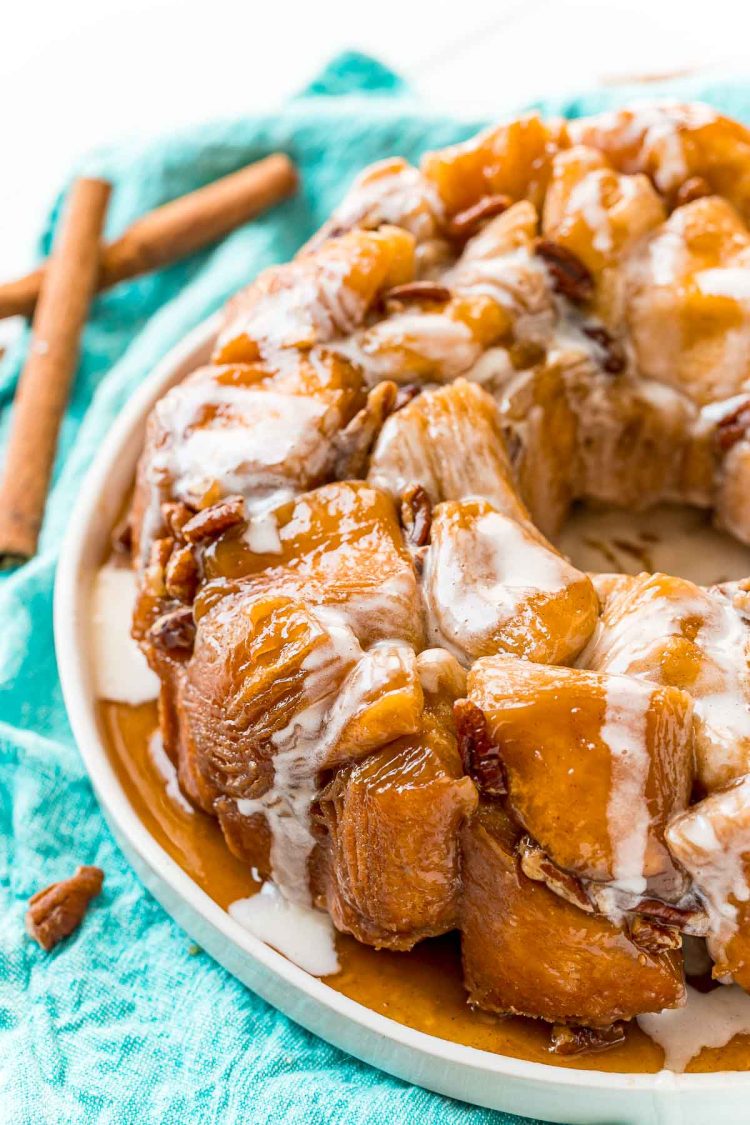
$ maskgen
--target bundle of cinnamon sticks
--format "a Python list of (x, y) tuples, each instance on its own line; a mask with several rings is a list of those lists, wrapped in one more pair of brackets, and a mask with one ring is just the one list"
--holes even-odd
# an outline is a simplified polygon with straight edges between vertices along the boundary
[(78, 179), (71, 188), (52, 254), (44, 266), (20, 279), (0, 286), (0, 317), (33, 314), (32, 333), (27, 359), (17, 388), (11, 429), (0, 486), (0, 568), (15, 565), (35, 555), (55, 455), (58, 435), (78, 361), (81, 336), (95, 292), (180, 259), (218, 239), (294, 192), (297, 182), (296, 168), (285, 154), (274, 154), (163, 206), (137, 220), (115, 241), (103, 246), (101, 240), (112, 185), (100, 179)]

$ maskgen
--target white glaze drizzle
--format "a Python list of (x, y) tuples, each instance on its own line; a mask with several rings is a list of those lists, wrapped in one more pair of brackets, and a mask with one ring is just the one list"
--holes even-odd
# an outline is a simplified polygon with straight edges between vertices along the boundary
[[(210, 486), (219, 481), (223, 494), (236, 493), (251, 501), (256, 495), (268, 506), (268, 495), (283, 490), (284, 496), (298, 485), (315, 478), (323, 469), (330, 448), (325, 432), (330, 406), (314, 398), (275, 393), (271, 390), (185, 383), (171, 392), (157, 405), (157, 415), (167, 439), (152, 461), (156, 475), (169, 478), (174, 496), (198, 507)], [(198, 425), (200, 414), (208, 407), (219, 408), (212, 423)]]
[(745, 776), (740, 782), (703, 800), (675, 819), (667, 829), (667, 841), (674, 855), (689, 873), (707, 908), (710, 920), (709, 949), (715, 959), (719, 958), (723, 949), (738, 930), (738, 903), (746, 903), (750, 898), (747, 868), (750, 863), (750, 776)]
[(611, 751), (611, 779), (607, 810), (607, 820), (612, 856), (613, 888), (634, 894), (642, 894), (646, 891), (645, 861), (650, 825), (650, 819), (646, 798), (646, 788), (650, 765), (650, 758), (647, 745), (647, 717), (652, 697), (652, 691), (628, 677), (610, 676), (607, 680), (605, 713), (600, 735)]
[(243, 816), (264, 815), (271, 833), (271, 863), (273, 879), (283, 895), (291, 901), (309, 906), (308, 861), (315, 844), (310, 817), (310, 807), (317, 793), (317, 780), (320, 770), (329, 762), (349, 722), (375, 698), (382, 694), (400, 677), (416, 676), (415, 654), (411, 647), (399, 641), (379, 642), (363, 653), (355, 636), (340, 612), (325, 606), (310, 611), (326, 629), (339, 662), (353, 666), (339, 687), (333, 684), (331, 692), (319, 686), (330, 682), (331, 668), (330, 645), (321, 645), (308, 656), (301, 667), (306, 673), (305, 692), (314, 702), (294, 715), (288, 726), (272, 736), (274, 777), (271, 787), (260, 797), (236, 800), (237, 811)]
[(569, 565), (515, 520), (493, 510), (480, 516), (470, 528), (445, 527), (445, 535), (441, 533), (439, 516), (424, 566), (423, 587), (428, 613), (429, 632), (433, 641), (452, 652), (463, 662), (493, 629), (522, 612), (531, 595), (541, 592), (551, 594), (565, 589), (574, 573)]
[(277, 520), (272, 511), (255, 515), (249, 521), (243, 538), (252, 552), (260, 554), (282, 554), (282, 547)]
[(748, 674), (748, 649), (750, 638), (748, 626), (733, 605), (728, 590), (693, 587), (694, 593), (681, 591), (678, 596), (661, 594), (656, 586), (652, 586), (621, 620), (611, 623), (601, 619), (589, 643), (577, 662), (579, 667), (591, 667), (601, 671), (638, 676), (645, 679), (658, 676), (660, 664), (654, 651), (670, 636), (682, 637), (684, 621), (691, 619), (703, 622), (695, 633), (695, 644), (705, 657), (704, 671), (687, 690), (694, 700), (696, 719), (701, 739), (706, 783), (713, 784), (716, 776), (726, 780), (727, 770), (734, 770), (733, 777), (745, 771), (750, 761), (750, 680)]
[(98, 571), (93, 585), (91, 622), (94, 672), (98, 697), (104, 699), (134, 706), (157, 699), (160, 681), (148, 665), (144, 655), (131, 635), (132, 615), (137, 593), (135, 573), (128, 567), (118, 567), (108, 563)]
[(423, 651), (417, 655), (417, 669), (421, 685), (426, 694), (437, 694), (442, 685), (450, 688), (455, 697), (466, 694), (466, 671), (447, 650), (440, 648), (430, 648)]
[(420, 171), (404, 162), (394, 166), (392, 161), (387, 160), (372, 165), (356, 178), (344, 199), (333, 214), (329, 226), (348, 228), (355, 226), (374, 228), (384, 223), (397, 225), (413, 234), (419, 243), (435, 236), (443, 216), (443, 207), (433, 184), (424, 177)]
[(476, 361), (483, 350), (468, 326), (459, 320), (436, 313), (403, 312), (393, 315), (330, 347), (362, 369), (368, 384), (373, 385), (387, 379), (402, 383), (413, 381), (415, 374), (410, 368), (410, 358), (416, 361), (416, 377), (424, 377), (424, 368), (428, 366), (430, 381), (447, 382), (466, 372)]
[(230, 903), (228, 914), (251, 934), (280, 952), (296, 965), (315, 976), (329, 976), (341, 971), (335, 945), (335, 930), (328, 914), (287, 900), (271, 881), (267, 881), (256, 895)]

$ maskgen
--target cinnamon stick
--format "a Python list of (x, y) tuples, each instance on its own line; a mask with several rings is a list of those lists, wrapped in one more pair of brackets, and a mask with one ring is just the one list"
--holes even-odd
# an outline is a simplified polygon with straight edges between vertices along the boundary
[[(101, 249), (96, 289), (105, 289), (121, 281), (156, 269), (188, 255), (220, 238), (294, 192), (297, 184), (297, 172), (291, 160), (283, 154), (274, 154), (160, 207), (137, 220), (116, 240)], [(22, 278), (0, 285), (0, 318), (16, 315), (29, 315), (33, 312), (47, 266), (43, 266)]]
[(35, 554), (56, 449), (58, 433), (78, 359), (80, 337), (95, 288), (99, 259), (99, 246), (111, 185), (103, 180), (83, 178), (75, 182), (68, 198), (59, 233), (45, 273), (34, 321), (28, 357), (18, 385), (3, 475), (0, 481), (0, 566), (13, 565)]

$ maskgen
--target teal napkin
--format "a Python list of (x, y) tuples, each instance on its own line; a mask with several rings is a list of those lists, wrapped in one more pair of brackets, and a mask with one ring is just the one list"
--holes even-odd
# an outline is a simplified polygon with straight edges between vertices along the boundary
[[(424, 149), (455, 142), (484, 124), (442, 120), (414, 101), (396, 76), (373, 60), (350, 53), (335, 60), (306, 92), (276, 114), (214, 123), (150, 143), (124, 145), (97, 153), (75, 171), (104, 175), (116, 184), (107, 230), (112, 236), (142, 212), (277, 149), (288, 151), (300, 167), (303, 188), (298, 196), (199, 255), (107, 293), (96, 300), (84, 338), (81, 364), (62, 430), (56, 471), (38, 557), (0, 581), (0, 1119), (5, 1123), (109, 1123), (278, 1122), (314, 1125), (326, 1122), (504, 1123), (521, 1119), (475, 1109), (408, 1085), (362, 1064), (299, 1028), (251, 993), (195, 947), (142, 887), (115, 844), (98, 809), (66, 720), (53, 649), (52, 592), (57, 551), (84, 472), (127, 397), (173, 344), (265, 266), (289, 258), (330, 212), (360, 166), (395, 152), (415, 160)], [(35, 890), (70, 873), (79, 862), (96, 863), (106, 871), (105, 887), (77, 934), (47, 955), (23, 935), (26, 901)], [(750, 118), (750, 92), (740, 83), (680, 83), (668, 87), (676, 97), (703, 97), (736, 116)], [(0, 452), (6, 434), (12, 396), (27, 344), (25, 337), (0, 366)], [(577, 114), (619, 103), (624, 91), (609, 91), (540, 106), (546, 111)], [(40, 242), (40, 255), (49, 251), (58, 214), (58, 200)], [(498, 116), (517, 107), (498, 106)]]

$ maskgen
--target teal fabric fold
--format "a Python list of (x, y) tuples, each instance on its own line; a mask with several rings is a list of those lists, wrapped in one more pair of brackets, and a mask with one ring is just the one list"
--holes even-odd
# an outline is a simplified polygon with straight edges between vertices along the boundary
[[(309, 88), (275, 114), (218, 122), (145, 143), (135, 142), (92, 153), (75, 171), (103, 174), (115, 184), (107, 234), (115, 235), (140, 213), (280, 148), (299, 164), (303, 186), (298, 196), (186, 261), (121, 286), (96, 300), (85, 332), (82, 357), (63, 428), (39, 556), (0, 581), (0, 1120), (15, 1123), (107, 1122), (118, 1123), (259, 1122), (314, 1123), (343, 1122), (502, 1123), (521, 1120), (462, 1105), (391, 1078), (334, 1049), (278, 1014), (213, 962), (160, 908), (136, 878), (112, 839), (97, 806), (66, 720), (53, 649), (52, 592), (57, 554), (83, 475), (124, 402), (171, 346), (261, 269), (289, 257), (329, 214), (360, 167), (394, 152), (416, 160), (424, 150), (463, 139), (484, 123), (440, 119), (415, 101), (399, 78), (375, 60), (351, 53), (335, 59)], [(26, 901), (35, 890), (70, 873), (79, 862), (96, 863), (106, 871), (105, 889), (75, 936), (47, 955), (23, 935)], [(750, 92), (740, 83), (679, 83), (648, 90), (649, 96), (703, 97), (736, 116), (750, 119)], [(28, 341), (27, 333), (0, 366), (0, 449), (7, 434), (12, 397)], [(618, 104), (623, 92), (610, 90), (540, 105), (546, 111), (575, 114)], [(40, 257), (50, 248), (59, 212), (59, 199), (40, 237)], [(498, 106), (498, 117), (517, 107)]]

